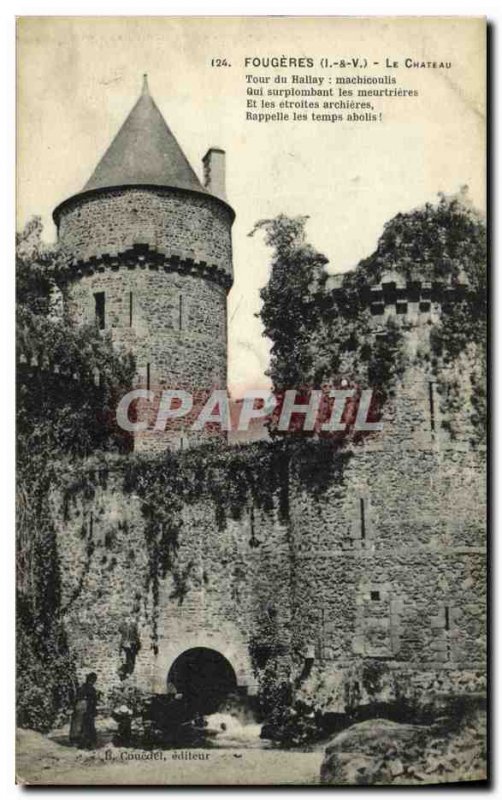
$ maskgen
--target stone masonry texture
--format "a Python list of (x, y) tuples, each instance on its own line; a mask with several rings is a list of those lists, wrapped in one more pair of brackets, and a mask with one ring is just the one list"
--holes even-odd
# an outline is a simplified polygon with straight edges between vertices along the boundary
[(116, 347), (134, 354), (137, 368), (137, 386), (154, 390), (156, 397), (152, 404), (140, 406), (140, 414), (146, 415), (151, 427), (155, 419), (161, 392), (165, 388), (190, 390), (196, 398), (193, 414), (167, 431), (165, 437), (146, 432), (136, 437), (136, 449), (154, 451), (177, 445), (182, 431), (188, 427), (211, 390), (227, 388), (227, 318), (226, 295), (232, 280), (231, 226), (234, 215), (227, 205), (209, 195), (170, 189), (133, 187), (78, 196), (62, 207), (59, 213), (59, 239), (61, 251), (73, 275), (66, 301), (67, 314), (74, 324), (93, 323), (96, 316), (96, 294), (104, 293), (104, 329), (110, 331)]
[[(144, 520), (137, 496), (123, 491), (121, 459), (111, 466), (105, 488), (98, 487), (92, 500), (76, 492), (65, 520), (60, 500), (54, 497), (64, 589), (65, 622), (80, 673), (96, 668), (106, 689), (117, 685), (120, 662), (120, 624), (129, 615), (135, 615), (140, 626), (142, 646), (133, 679), (145, 691), (163, 693), (169, 668), (178, 654), (191, 647), (206, 646), (218, 650), (232, 663), (240, 685), (252, 694), (261, 690), (262, 671), (252, 662), (251, 642), (260, 643), (263, 617), (273, 611), (276, 627), (276, 639), (291, 676), (299, 678), (307, 653), (314, 653), (314, 671), (331, 687), (324, 700), (328, 710), (343, 711), (348, 685), (366, 661), (379, 662), (388, 674), (412, 671), (415, 682), (426, 676), (430, 684), (479, 690), (484, 681), (485, 599), (485, 564), (484, 531), (478, 515), (485, 496), (480, 459), (471, 453), (412, 450), (400, 456), (377, 448), (343, 456), (341, 468), (321, 492), (313, 492), (302, 476), (303, 464), (293, 462), (290, 467), (288, 523), (280, 519), (278, 508), (246, 510), (239, 519), (228, 518), (222, 527), (213, 503), (204, 498), (185, 507), (175, 570), (161, 582), (156, 639), (152, 635), (153, 612), (151, 596), (146, 590), (148, 570)], [(175, 597), (175, 577), (185, 574), (186, 595)], [(366, 519), (363, 536), (360, 501), (364, 500)], [(319, 702), (318, 688), (309, 699)], [(86, 466), (75, 465), (76, 474)]]

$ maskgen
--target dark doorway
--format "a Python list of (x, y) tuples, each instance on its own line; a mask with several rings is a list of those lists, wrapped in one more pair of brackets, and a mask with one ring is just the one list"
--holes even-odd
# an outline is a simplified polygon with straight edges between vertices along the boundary
[(194, 713), (208, 714), (216, 712), (229, 695), (237, 692), (237, 682), (235, 673), (229, 661), (219, 652), (208, 648), (193, 648), (184, 652), (173, 662), (168, 675), (168, 683), (174, 684), (177, 691), (183, 694), (183, 699)]

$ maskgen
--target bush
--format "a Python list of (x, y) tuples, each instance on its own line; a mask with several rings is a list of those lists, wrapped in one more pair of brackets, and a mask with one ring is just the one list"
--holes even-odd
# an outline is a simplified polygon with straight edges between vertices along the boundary
[(53, 625), (44, 641), (44, 646), (40, 647), (40, 640), (33, 635), (33, 623), (27, 628), (26, 614), (18, 621), (17, 640), (17, 718), (19, 726), (45, 732), (66, 720), (71, 712), (76, 692), (77, 684), (75, 668), (65, 643), (64, 636), (57, 623)]
[(19, 351), (17, 398), (17, 467), (18, 489), (17, 559), (18, 611), (17, 663), (18, 671), (18, 718), (21, 725), (45, 732), (70, 712), (75, 690), (75, 673), (62, 624), (61, 591), (57, 540), (50, 513), (50, 494), (66, 468), (63, 458), (73, 456), (85, 456), (100, 450), (126, 450), (130, 444), (113, 424), (115, 399), (131, 386), (134, 369), (132, 358), (115, 353), (110, 337), (103, 337), (93, 324), (75, 329), (53, 306), (54, 293), (61, 295), (66, 277), (56, 251), (43, 245), (41, 220), (35, 217), (17, 237), (17, 340)]
[(132, 712), (133, 717), (141, 716), (144, 714), (147, 704), (151, 697), (146, 693), (135, 686), (127, 683), (122, 684), (114, 687), (109, 692), (107, 704), (111, 712), (123, 705), (129, 708)]

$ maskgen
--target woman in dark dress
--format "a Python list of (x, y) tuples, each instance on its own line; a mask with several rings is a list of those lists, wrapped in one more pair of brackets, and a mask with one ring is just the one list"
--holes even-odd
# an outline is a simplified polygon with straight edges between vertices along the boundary
[(97, 693), (95, 686), (97, 679), (96, 673), (91, 673), (87, 675), (85, 683), (79, 688), (71, 721), (70, 730), (70, 742), (75, 746), (86, 749), (92, 749), (97, 744), (97, 737), (94, 720), (95, 720), (97, 704)]

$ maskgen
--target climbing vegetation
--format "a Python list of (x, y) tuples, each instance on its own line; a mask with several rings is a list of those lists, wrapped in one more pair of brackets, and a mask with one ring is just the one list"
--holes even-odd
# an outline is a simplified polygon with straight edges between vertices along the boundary
[(283, 215), (258, 222), (250, 235), (261, 230), (273, 252), (268, 285), (261, 291), (262, 307), (260, 313), (264, 333), (271, 341), (271, 359), (269, 372), (275, 392), (279, 394), (288, 388), (322, 388), (340, 385), (340, 381), (372, 389), (379, 409), (391, 398), (406, 369), (413, 362), (404, 345), (408, 321), (390, 318), (382, 322), (370, 314), (370, 291), (389, 271), (407, 281), (431, 282), (456, 289), (442, 305), (441, 321), (431, 326), (429, 364), (441, 385), (445, 417), (451, 416), (466, 399), (460, 396), (465, 383), (453, 380), (451, 366), (461, 372), (468, 371), (471, 389), (467, 401), (472, 407), (471, 422), (476, 435), (483, 435), (486, 402), (486, 225), (471, 204), (464, 188), (458, 195), (450, 197), (440, 194), (437, 201), (406, 213), (399, 213), (386, 224), (373, 254), (359, 263), (355, 269), (340, 276), (334, 290), (327, 268), (327, 259), (306, 242), (306, 216), (290, 218)]
[(173, 598), (182, 605), (192, 570), (188, 567), (182, 571), (178, 568), (176, 558), (183, 526), (183, 508), (204, 499), (212, 510), (217, 527), (224, 528), (228, 519), (240, 519), (244, 513), (254, 513), (254, 509), (272, 510), (277, 502), (282, 519), (287, 518), (289, 498), (288, 455), (281, 446), (275, 448), (265, 441), (252, 445), (228, 448), (222, 444), (208, 444), (196, 449), (173, 453), (169, 451), (155, 458), (137, 455), (128, 459), (124, 477), (124, 490), (139, 495), (144, 522), (145, 543), (148, 554), (148, 571), (145, 588), (146, 592), (151, 592), (154, 610), (152, 626), (152, 644), (156, 650), (158, 637), (157, 626), (160, 582), (169, 571), (174, 580)]
[(59, 485), (70, 459), (97, 451), (127, 449), (127, 444), (111, 424), (115, 398), (131, 383), (134, 367), (130, 358), (115, 355), (109, 340), (103, 338), (93, 326), (73, 329), (58, 311), (57, 297), (68, 277), (60, 267), (56, 251), (43, 245), (41, 221), (35, 217), (17, 237), (17, 331), (18, 355), (17, 393), (17, 565), (18, 656), (19, 662), (18, 723), (42, 730), (49, 728), (69, 706), (75, 683), (75, 673), (61, 617), (61, 587), (57, 542), (50, 512), (51, 491)]

